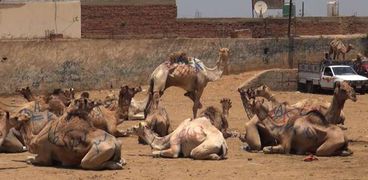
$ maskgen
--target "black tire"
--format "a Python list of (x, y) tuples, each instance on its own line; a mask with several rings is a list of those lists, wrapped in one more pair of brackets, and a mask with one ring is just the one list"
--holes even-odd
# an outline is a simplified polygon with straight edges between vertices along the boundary
[(310, 81), (309, 80), (306, 84), (306, 91), (309, 93), (314, 93), (314, 89), (315, 91), (313, 83)]
[(297, 90), (301, 92), (306, 92), (306, 89), (305, 84), (301, 83), (298, 83)]

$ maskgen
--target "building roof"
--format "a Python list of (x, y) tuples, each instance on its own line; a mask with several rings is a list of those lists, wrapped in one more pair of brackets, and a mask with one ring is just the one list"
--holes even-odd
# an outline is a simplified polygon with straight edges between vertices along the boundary
[(81, 4), (84, 5), (176, 5), (176, 0), (81, 0)]

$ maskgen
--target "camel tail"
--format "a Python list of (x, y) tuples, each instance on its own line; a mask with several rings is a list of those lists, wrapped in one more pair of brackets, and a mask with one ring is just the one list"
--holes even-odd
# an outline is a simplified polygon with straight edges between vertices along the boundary
[(227, 154), (228, 149), (225, 141), (221, 146), (221, 150), (219, 151), (221, 151), (221, 155), (222, 159), (225, 159)]

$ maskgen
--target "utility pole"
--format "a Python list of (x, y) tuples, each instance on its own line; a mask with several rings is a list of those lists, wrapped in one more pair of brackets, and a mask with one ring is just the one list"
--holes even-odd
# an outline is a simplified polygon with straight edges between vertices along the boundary
[(294, 46), (294, 42), (293, 38), (291, 34), (291, 20), (293, 7), (293, 3), (292, 0), (290, 0), (289, 5), (289, 11), (288, 28), (288, 37), (289, 43), (288, 60), (288, 65), (290, 69), (293, 68), (293, 58)]
[(252, 18), (254, 18), (254, 0), (251, 0), (252, 12)]

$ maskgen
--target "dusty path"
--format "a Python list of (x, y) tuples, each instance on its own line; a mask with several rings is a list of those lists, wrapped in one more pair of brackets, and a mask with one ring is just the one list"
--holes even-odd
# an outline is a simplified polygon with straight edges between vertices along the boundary
[[(266, 179), (319, 179), (323, 178), (332, 179), (368, 179), (368, 95), (358, 96), (358, 102), (354, 103), (349, 100), (345, 106), (347, 134), (349, 139), (356, 140), (350, 146), (354, 153), (352, 157), (339, 157), (321, 158), (317, 161), (307, 162), (301, 161), (305, 156), (265, 155), (261, 153), (248, 153), (241, 150), (242, 143), (237, 139), (228, 139), (229, 152), (228, 159), (216, 162), (212, 161), (195, 161), (188, 159), (156, 159), (149, 156), (151, 151), (148, 146), (137, 145), (136, 137), (124, 138), (122, 154), (129, 164), (122, 171), (89, 171), (48, 167), (35, 167), (21, 162), (30, 154), (26, 153), (18, 154), (0, 154), (0, 179), (20, 179), (24, 180), (43, 179), (162, 179), (245, 179), (249, 178)], [(204, 106), (213, 105), (219, 106), (219, 100), (224, 97), (230, 98), (233, 102), (233, 107), (230, 111), (230, 117), (229, 121), (231, 129), (243, 130), (244, 123), (248, 120), (242, 108), (239, 95), (236, 88), (256, 72), (249, 72), (238, 75), (227, 76), (214, 83), (210, 83), (204, 93), (203, 102)], [(165, 94), (163, 101), (168, 110), (173, 126), (177, 126), (183, 119), (191, 116), (191, 101), (183, 96), (185, 92), (177, 88), (169, 88)], [(277, 92), (277, 97), (281, 98), (292, 103), (304, 98), (315, 98), (319, 97), (328, 100), (332, 99), (330, 95), (316, 95), (293, 92)], [(92, 93), (92, 97), (103, 97), (105, 93), (96, 91)], [(129, 127), (137, 122), (123, 123), (123, 128)], [(9, 101), (13, 98), (4, 98)]]

